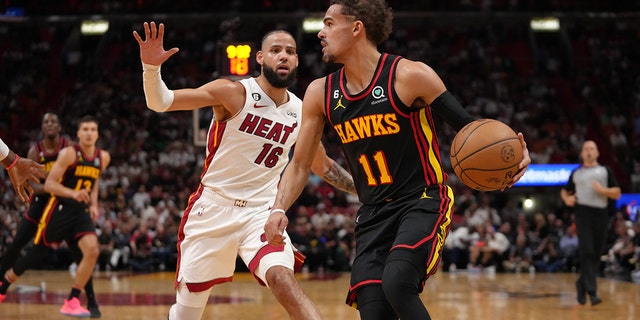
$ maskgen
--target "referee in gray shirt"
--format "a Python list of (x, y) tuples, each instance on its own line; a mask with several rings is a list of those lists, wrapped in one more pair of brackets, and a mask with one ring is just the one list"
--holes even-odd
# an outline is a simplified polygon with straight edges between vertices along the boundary
[(576, 282), (577, 299), (580, 304), (585, 304), (587, 295), (589, 296), (591, 305), (601, 304), (602, 300), (598, 295), (596, 282), (600, 260), (600, 256), (604, 248), (609, 220), (608, 208), (609, 199), (618, 199), (621, 195), (621, 190), (610, 167), (598, 163), (599, 152), (595, 141), (588, 140), (584, 142), (580, 155), (582, 159), (582, 165), (573, 171), (566, 185), (561, 191), (561, 197), (566, 206), (574, 207), (575, 219), (579, 244), (580, 275)]

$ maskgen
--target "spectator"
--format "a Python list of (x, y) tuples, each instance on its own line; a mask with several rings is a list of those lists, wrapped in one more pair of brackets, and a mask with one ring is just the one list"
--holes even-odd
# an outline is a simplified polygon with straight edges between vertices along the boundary
[(102, 223), (99, 232), (98, 240), (100, 249), (98, 260), (98, 265), (100, 270), (107, 271), (111, 270), (113, 267), (110, 263), (114, 248), (113, 228), (110, 221), (105, 221), (107, 222)]
[(509, 246), (509, 242), (505, 235), (499, 232), (495, 232), (491, 223), (487, 222), (476, 227), (476, 231), (471, 236), (471, 245), (469, 248), (470, 258), (470, 265), (467, 269), (474, 270), (485, 268), (495, 271), (496, 265), (502, 261), (502, 256)]
[(562, 258), (565, 262), (565, 266), (567, 267), (569, 271), (575, 272), (579, 266), (578, 251), (578, 239), (575, 224), (570, 224), (566, 229), (565, 233), (561, 237), (559, 243), (559, 248)]
[(625, 221), (625, 223), (618, 224), (615, 231), (617, 236), (613, 245), (608, 251), (606, 256), (604, 258), (606, 263), (605, 272), (613, 274), (628, 274), (635, 269), (635, 265), (633, 261), (636, 251), (636, 247), (634, 243), (635, 233), (633, 229), (633, 223), (630, 221)]
[(445, 241), (445, 247), (443, 250), (443, 266), (445, 270), (454, 271), (458, 269), (465, 269), (469, 263), (469, 249), (471, 242), (471, 236), (475, 229), (467, 227), (466, 225), (461, 225), (451, 231), (451, 232)]
[(520, 232), (516, 237), (515, 243), (510, 246), (509, 252), (507, 258), (503, 262), (503, 266), (506, 271), (511, 272), (523, 272), (528, 270), (534, 266), (532, 266), (533, 258), (533, 250), (529, 247), (527, 239), (526, 234)]
[(563, 261), (559, 249), (559, 239), (553, 235), (549, 235), (540, 241), (534, 249), (533, 256), (533, 263), (537, 271), (547, 272), (550, 273), (560, 271), (563, 265)]
[(152, 246), (153, 236), (149, 230), (145, 221), (138, 224), (138, 228), (132, 234), (129, 242), (129, 246), (131, 249), (131, 257), (130, 264), (133, 271), (139, 271), (148, 272), (153, 270), (153, 259), (151, 251)]

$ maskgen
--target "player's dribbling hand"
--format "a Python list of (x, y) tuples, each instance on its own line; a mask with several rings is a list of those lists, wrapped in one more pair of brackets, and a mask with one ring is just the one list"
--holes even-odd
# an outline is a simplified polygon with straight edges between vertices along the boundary
[(531, 160), (527, 146), (526, 141), (525, 143), (524, 139), (522, 132), (518, 133), (518, 137), (522, 146), (523, 153), (523, 157), (522, 160), (519, 165), (519, 170), (513, 178), (512, 181), (507, 187), (512, 187), (525, 173), (528, 167), (531, 162)]
[(157, 28), (155, 23), (153, 21), (149, 23), (145, 21), (143, 25), (145, 34), (145, 39), (143, 40), (136, 30), (132, 32), (140, 47), (140, 53), (141, 61), (145, 64), (160, 65), (180, 50), (176, 47), (172, 48), (165, 52), (163, 45), (164, 29), (164, 24), (161, 22)]
[(288, 224), (288, 219), (284, 212), (274, 212), (270, 214), (270, 215), (265, 225), (264, 229), (267, 242), (271, 245), (276, 246), (280, 246), (284, 245), (284, 232)]

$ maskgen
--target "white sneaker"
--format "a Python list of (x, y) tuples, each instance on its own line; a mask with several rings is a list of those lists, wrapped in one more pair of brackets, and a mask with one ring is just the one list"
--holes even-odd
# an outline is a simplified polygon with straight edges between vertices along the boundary
[(75, 278), (77, 269), (77, 265), (78, 266), (76, 262), (72, 262), (74, 263), (70, 264), (68, 268), (69, 272), (70, 273), (72, 278)]

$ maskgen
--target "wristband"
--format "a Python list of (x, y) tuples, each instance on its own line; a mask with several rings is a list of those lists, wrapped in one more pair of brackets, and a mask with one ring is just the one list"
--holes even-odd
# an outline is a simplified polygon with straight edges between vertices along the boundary
[(270, 213), (271, 214), (278, 212), (285, 214), (286, 213), (285, 210), (281, 209), (272, 209)]
[(7, 171), (8, 171), (14, 167), (17, 163), (19, 159), (19, 157), (16, 153), (16, 156), (13, 161), (9, 166), (5, 167)]

